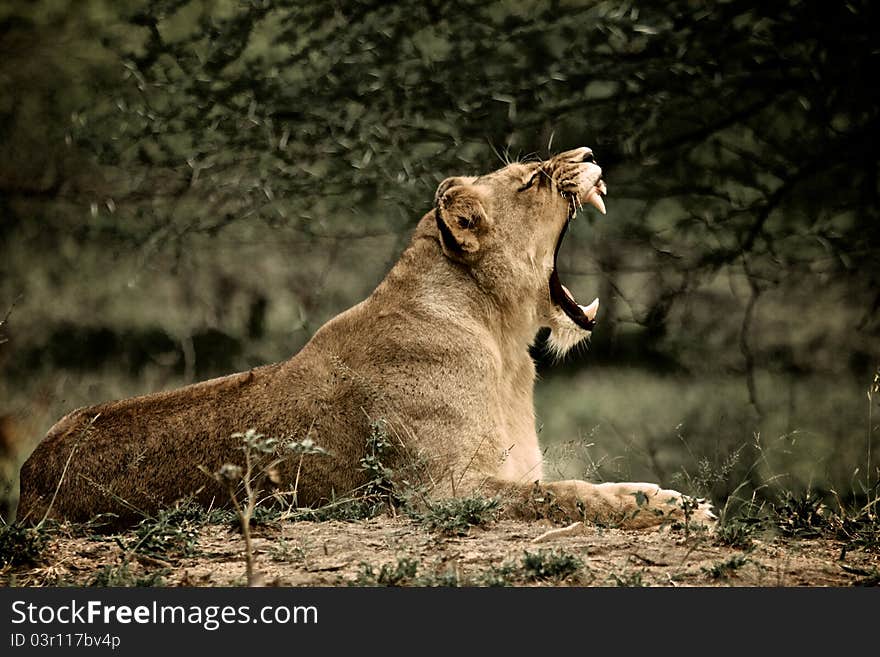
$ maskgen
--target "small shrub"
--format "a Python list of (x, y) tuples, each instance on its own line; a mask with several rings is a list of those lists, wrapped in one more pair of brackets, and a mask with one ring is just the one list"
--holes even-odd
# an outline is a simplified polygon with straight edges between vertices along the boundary
[(828, 529), (836, 539), (846, 542), (849, 546), (858, 547), (873, 551), (880, 551), (880, 492), (874, 490), (872, 499), (866, 504), (846, 506), (838, 500), (839, 510), (828, 518)]
[(452, 498), (431, 503), (427, 512), (415, 516), (427, 525), (429, 529), (449, 535), (466, 535), (472, 526), (485, 526), (497, 518), (499, 511), (499, 502), (496, 498), (466, 497), (464, 498)]
[(88, 586), (107, 587), (148, 587), (161, 586), (165, 584), (164, 577), (170, 573), (170, 569), (162, 569), (139, 575), (133, 573), (128, 562), (124, 561), (119, 564), (107, 565), (99, 569), (88, 583)]
[(873, 587), (880, 586), (880, 572), (877, 568), (865, 569), (853, 567), (844, 564), (842, 567), (845, 571), (858, 576), (851, 584), (852, 586), (867, 587)]
[(277, 562), (303, 562), (305, 559), (305, 551), (302, 546), (295, 545), (282, 538), (271, 546), (268, 551), (271, 559)]
[[(252, 516), (249, 523), (253, 527), (267, 527), (275, 525), (282, 521), (284, 517), (284, 510), (275, 504), (268, 503), (255, 505)], [(240, 523), (233, 519), (233, 523), (239, 525), (238, 528), (240, 531)]]
[(35, 563), (40, 557), (48, 542), (48, 533), (41, 527), (26, 527), (14, 524), (0, 527), (0, 567), (11, 565), (29, 565)]
[(238, 525), (238, 521), (234, 510), (227, 508), (212, 508), (206, 515), (205, 523), (215, 525)]
[(611, 577), (614, 581), (617, 587), (644, 587), (646, 585), (642, 578), (643, 572), (641, 571), (637, 571), (632, 573), (621, 573), (623, 574), (612, 573)]
[(370, 433), (367, 440), (367, 453), (360, 461), (360, 469), (366, 473), (369, 480), (363, 491), (364, 497), (379, 499), (393, 507), (405, 506), (405, 500), (399, 496), (395, 490), (393, 479), (394, 472), (386, 463), (394, 446), (387, 433), (387, 423), (381, 419), (370, 424)]
[(454, 569), (451, 569), (444, 572), (423, 575), (416, 578), (413, 583), (417, 586), (426, 587), (438, 587), (455, 588), (463, 585)]
[(799, 495), (786, 490), (780, 503), (772, 505), (776, 525), (783, 535), (791, 537), (812, 538), (820, 536), (828, 527), (822, 497), (813, 491), (808, 490)]
[(713, 537), (716, 544), (737, 549), (746, 550), (750, 550), (753, 546), (753, 537), (760, 525), (759, 519), (753, 522), (750, 519), (737, 517), (726, 521), (718, 525)]
[(354, 498), (346, 498), (334, 501), (319, 507), (300, 507), (284, 514), (284, 519), (289, 519), (295, 521), (310, 521), (321, 522), (334, 520), (347, 521), (356, 521), (374, 518), (387, 510), (386, 501), (374, 497), (358, 497)]
[(398, 491), (393, 480), (394, 472), (386, 463), (394, 446), (387, 433), (387, 424), (383, 419), (371, 423), (366, 445), (366, 455), (359, 460), (359, 468), (366, 473), (368, 480), (366, 484), (352, 492), (352, 496), (331, 501), (319, 507), (299, 507), (288, 510), (282, 515), (283, 519), (314, 521), (320, 522), (329, 520), (358, 521), (376, 517), (389, 509), (402, 508), (406, 507), (407, 501)]
[(577, 573), (584, 565), (580, 559), (573, 555), (560, 551), (540, 551), (534, 554), (526, 551), (522, 559), (521, 567), (524, 578), (531, 581), (561, 581)]
[(174, 507), (161, 510), (156, 517), (142, 520), (134, 529), (134, 540), (127, 548), (133, 551), (157, 557), (178, 556), (190, 556), (196, 552), (199, 531), (209, 517), (202, 507), (192, 502), (184, 502)]
[(361, 565), (361, 570), (352, 585), (357, 586), (400, 586), (413, 582), (416, 576), (419, 562), (408, 557), (398, 558), (396, 565), (382, 564), (380, 571), (376, 573), (371, 565), (365, 563)]
[(734, 555), (727, 560), (717, 562), (708, 567), (702, 567), (701, 570), (713, 579), (725, 579), (750, 560), (743, 555)]
[(499, 567), (492, 567), (483, 573), (477, 583), (480, 585), (490, 587), (503, 587), (515, 585), (520, 576), (520, 570), (511, 564), (505, 564)]
[[(255, 505), (249, 525), (267, 527), (275, 525), (284, 520), (288, 519), (289, 514), (282, 508), (276, 504), (269, 502)], [(214, 508), (205, 517), (205, 524), (224, 525), (240, 533), (242, 529), (240, 520), (235, 510), (231, 508)]]
[[(747, 445), (743, 444), (730, 452), (720, 461), (710, 461), (705, 455), (696, 460), (696, 468), (692, 471), (684, 467), (671, 475), (672, 482), (686, 490), (693, 491), (697, 496), (707, 498), (711, 497), (713, 490), (719, 485), (726, 485), (731, 479), (740, 463), (742, 454)], [(679, 425), (678, 439), (687, 446), (687, 442), (680, 431), (682, 427)]]

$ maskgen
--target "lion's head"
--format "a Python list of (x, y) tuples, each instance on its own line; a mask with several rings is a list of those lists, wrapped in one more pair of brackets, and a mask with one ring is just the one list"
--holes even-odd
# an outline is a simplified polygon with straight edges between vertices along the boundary
[(439, 186), (435, 195), (435, 216), (444, 255), (470, 268), (482, 287), (501, 303), (515, 306), (537, 328), (548, 325), (551, 329), (550, 345), (560, 356), (589, 335), (594, 325), (599, 299), (586, 306), (578, 304), (570, 291), (561, 283), (556, 265), (556, 258), (564, 236), (579, 207), (588, 203), (605, 214), (602, 197), (606, 191), (601, 169), (596, 163), (591, 150), (585, 147), (565, 152), (545, 161), (512, 164), (484, 176), (447, 178)]

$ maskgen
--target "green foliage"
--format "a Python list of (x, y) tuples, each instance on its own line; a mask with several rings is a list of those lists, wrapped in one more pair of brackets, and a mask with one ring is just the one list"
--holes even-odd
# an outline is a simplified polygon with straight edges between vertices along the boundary
[[(654, 481), (683, 492), (712, 500), (721, 518), (739, 515), (740, 508), (754, 503), (755, 509), (743, 509), (749, 514), (767, 515), (770, 501), (780, 503), (783, 489), (800, 490), (808, 486), (839, 491), (846, 505), (855, 494), (864, 506), (870, 496), (862, 490), (867, 467), (864, 382), (844, 377), (829, 389), (826, 376), (815, 375), (794, 377), (766, 373), (758, 377), (758, 387), (767, 410), (762, 418), (756, 420), (746, 387), (738, 376), (670, 375), (636, 369), (603, 366), (569, 376), (548, 376), (535, 387), (536, 405), (543, 421), (542, 444), (547, 446), (546, 469), (555, 478), (584, 478), (595, 481)], [(579, 445), (557, 442), (561, 436), (584, 435)], [(859, 466), (859, 477), (853, 478), (855, 466)]]
[(749, 503), (742, 505), (737, 513), (725, 515), (711, 536), (716, 544), (748, 551), (753, 548), (753, 539), (758, 535), (775, 532), (787, 537), (804, 539), (821, 538), (832, 538), (843, 543), (843, 552), (854, 549), (880, 550), (880, 521), (877, 510), (880, 499), (875, 493), (866, 497), (857, 495), (847, 504), (838, 498), (836, 508), (825, 503), (825, 497), (814, 490), (808, 489), (798, 492), (782, 488), (770, 501), (761, 504)]
[(295, 455), (324, 455), (328, 454), (327, 450), (319, 446), (315, 442), (310, 436), (307, 436), (300, 441), (290, 440), (284, 442), (284, 449)]
[(852, 582), (852, 586), (873, 587), (880, 586), (880, 569), (874, 568), (867, 569), (852, 567), (845, 564), (841, 567), (846, 571), (858, 577)]
[(521, 570), (514, 565), (510, 564), (503, 564), (498, 567), (492, 567), (482, 573), (477, 582), (480, 585), (490, 587), (504, 587), (514, 585), (521, 576)]
[(362, 564), (361, 569), (356, 579), (352, 582), (352, 586), (400, 586), (414, 583), (419, 565), (419, 561), (406, 557), (402, 557), (394, 564), (383, 564), (377, 574), (370, 564)]
[(140, 574), (134, 572), (132, 566), (126, 559), (117, 564), (109, 564), (101, 567), (89, 581), (87, 586), (106, 587), (155, 587), (164, 585), (164, 577), (171, 573), (170, 569), (161, 569)]
[(338, 499), (318, 507), (300, 507), (284, 515), (285, 519), (290, 519), (296, 521), (311, 521), (320, 522), (336, 520), (349, 522), (373, 518), (387, 510), (387, 506), (384, 500), (363, 496), (357, 496)]
[(759, 527), (760, 521), (756, 522), (749, 522), (747, 518), (738, 518), (727, 519), (717, 526), (713, 534), (713, 539), (716, 544), (743, 550), (750, 550), (753, 546), (753, 537)]
[(749, 561), (749, 559), (743, 555), (734, 555), (726, 560), (717, 562), (708, 567), (701, 568), (701, 570), (707, 574), (713, 579), (725, 579)]
[(466, 535), (472, 526), (485, 526), (494, 521), (500, 512), (499, 499), (478, 497), (451, 498), (429, 502), (427, 512), (415, 514), (419, 520), (427, 525), (429, 529), (448, 535)]
[[(317, 508), (300, 507), (284, 515), (295, 520), (310, 520), (315, 521), (338, 520), (353, 521), (371, 518), (389, 509), (404, 508), (408, 504), (404, 492), (398, 489), (394, 480), (395, 472), (387, 463), (393, 456), (394, 446), (388, 435), (387, 424), (383, 419), (372, 421), (366, 441), (365, 454), (359, 461), (359, 467), (367, 476), (367, 482), (354, 491), (348, 496), (333, 500)], [(312, 451), (308, 453), (326, 453), (318, 447), (319, 451)]]
[[(815, 11), (809, 2), (792, 2), (785, 11), (736, 3), (643, 2), (636, 11), (611, 0), (565, 6), (455, 0), (432, 5), (418, 2), (300, 2), (205, 4), (190, 0), (150, 0), (145, 3), (97, 2), (92, 12), (76, 12), (75, 2), (57, 3), (54, 11), (22, 6), (12, 34), (44, 44), (73, 42), (88, 58), (65, 58), (61, 48), (35, 53), (48, 63), (29, 79), (13, 57), (6, 66), (15, 83), (33, 94), (61, 88), (62, 103), (40, 103), (38, 123), (51, 124), (51, 138), (98, 158), (118, 181), (109, 199), (96, 197), (86, 225), (96, 233), (145, 242), (168, 221), (180, 224), (178, 234), (215, 233), (246, 217), (316, 236), (315, 219), (345, 208), (384, 204), (395, 229), (405, 222), (393, 208), (423, 207), (443, 173), (470, 173), (498, 162), (495, 150), (526, 154), (588, 142), (614, 167), (633, 202), (648, 202), (639, 233), (655, 229), (654, 201), (666, 198), (675, 209), (654, 234), (657, 261), (669, 254), (682, 258), (681, 267), (714, 269), (750, 250), (772, 268), (768, 244), (778, 245), (802, 264), (811, 253), (847, 254), (846, 266), (876, 276), (871, 254), (878, 237), (870, 221), (839, 221), (806, 191), (820, 178), (834, 194), (835, 210), (876, 216), (877, 207), (865, 190), (876, 155), (865, 147), (877, 133), (875, 99), (860, 81), (869, 78), (876, 60), (869, 28), (877, 10), (865, 0)], [(17, 129), (24, 129), (32, 105), (6, 107)], [(212, 212), (197, 212), (196, 200), (210, 198)], [(797, 239), (791, 221), (811, 230)], [(330, 230), (341, 235), (351, 230), (342, 221)], [(85, 184), (74, 188), (88, 208)], [(723, 60), (714, 56), (720, 41), (726, 45)]]
[(829, 520), (830, 531), (838, 540), (845, 541), (847, 545), (857, 548), (859, 547), (880, 552), (880, 515), (877, 510), (880, 505), (880, 496), (863, 506), (852, 509), (841, 508)]
[(777, 526), (784, 536), (807, 538), (814, 537), (821, 535), (828, 525), (827, 516), (827, 509), (823, 502), (823, 496), (814, 491), (808, 489), (800, 494), (785, 490), (779, 502), (773, 505), (773, 510)]
[(196, 553), (199, 532), (208, 519), (206, 512), (199, 504), (187, 501), (170, 508), (161, 510), (155, 517), (145, 518), (135, 527), (127, 549), (160, 558), (190, 556)]
[(360, 459), (360, 469), (366, 473), (368, 481), (362, 490), (364, 499), (378, 499), (392, 506), (403, 506), (406, 502), (395, 488), (395, 484), (393, 480), (394, 472), (386, 463), (392, 455), (394, 447), (388, 435), (386, 421), (382, 419), (371, 422), (369, 435), (367, 439), (365, 456)]
[(48, 543), (48, 533), (43, 527), (27, 527), (15, 524), (9, 525), (3, 524), (0, 528), (0, 567), (26, 565), (35, 563), (42, 555)]
[(549, 551), (541, 550), (535, 553), (525, 551), (521, 563), (522, 576), (527, 580), (538, 581), (550, 581), (559, 582), (575, 575), (584, 565), (582, 561), (575, 556), (562, 551), (553, 550)]
[(457, 573), (453, 569), (440, 572), (420, 575), (415, 581), (417, 586), (426, 587), (436, 587), (455, 588), (465, 585), (460, 579)]
[(479, 574), (474, 580), (474, 585), (490, 587), (507, 587), (537, 582), (558, 584), (572, 577), (574, 582), (579, 582), (579, 573), (584, 564), (577, 558), (562, 551), (530, 553), (526, 551), (524, 556), (519, 563), (510, 562), (497, 566), (493, 566)]
[[(285, 509), (272, 503), (264, 503), (255, 506), (249, 524), (253, 526), (273, 526), (287, 519), (289, 515)], [(237, 531), (241, 532), (241, 522), (234, 509), (224, 508), (215, 508), (207, 515), (205, 520), (206, 524), (227, 525)]]
[(255, 429), (251, 428), (243, 432), (236, 432), (231, 434), (231, 437), (240, 439), (242, 443), (242, 449), (249, 451), (252, 455), (270, 455), (275, 453), (279, 446), (280, 442), (278, 438), (258, 433)]
[(349, 582), (349, 586), (386, 586), (390, 587), (401, 586), (434, 587), (458, 587), (464, 585), (455, 570), (449, 570), (419, 574), (419, 561), (406, 557), (400, 557), (395, 564), (383, 564), (377, 573), (371, 565), (363, 563), (357, 576), (353, 581)]
[(370, 432), (366, 442), (367, 453), (360, 461), (360, 468), (367, 473), (370, 481), (368, 493), (377, 493), (381, 494), (389, 492), (392, 487), (391, 477), (393, 473), (391, 469), (385, 466), (382, 460), (390, 451), (392, 447), (387, 431), (387, 423), (383, 420), (378, 420), (370, 423)]
[(270, 557), (273, 561), (280, 562), (300, 562), (304, 561), (305, 555), (305, 551), (301, 546), (295, 545), (283, 538), (273, 542), (268, 551)]
[[(876, 245), (876, 230), (860, 231), (826, 216), (802, 190), (820, 178), (833, 190), (839, 211), (866, 210), (862, 188), (870, 175), (860, 158), (877, 158), (864, 148), (876, 134), (876, 104), (859, 80), (869, 79), (875, 58), (868, 26), (876, 11), (866, 0), (816, 13), (807, 2), (794, 2), (786, 11), (713, 1), (708, 9), (685, 1), (641, 3), (637, 12), (610, 0), (565, 7), (459, 0), (434, 6), (409, 0), (391, 5), (376, 2), (243, 4), (231, 9), (177, 0), (154, 0), (134, 11), (105, 9), (107, 22), (119, 36), (109, 46), (123, 59), (128, 82), (83, 114), (70, 131), (107, 163), (133, 174), (115, 204), (117, 213), (136, 211), (141, 198), (158, 199), (154, 221), (177, 220), (173, 198), (213, 195), (214, 213), (184, 218), (190, 232), (218, 231), (244, 215), (311, 233), (315, 215), (331, 216), (340, 207), (363, 207), (378, 202), (407, 209), (423, 205), (443, 172), (472, 172), (498, 162), (493, 148), (523, 153), (546, 152), (552, 134), (560, 147), (588, 141), (611, 163), (630, 162), (618, 175), (639, 184), (629, 192), (634, 200), (665, 196), (675, 201), (675, 216), (653, 235), (658, 252), (681, 256), (683, 266), (713, 268), (738, 258), (743, 247), (773, 265), (764, 244), (777, 243), (802, 262), (812, 251), (846, 252), (851, 267), (865, 265), (876, 275), (870, 256), (843, 243)], [(782, 240), (793, 236), (791, 214), (825, 243), (815, 250), (806, 239)], [(721, 39), (726, 44), (723, 61), (713, 55)], [(691, 244), (703, 247), (691, 256)]]
[[(702, 456), (697, 459), (696, 467), (693, 472), (684, 467), (672, 475), (672, 481), (683, 486), (685, 490), (705, 498), (711, 497), (714, 490), (728, 483), (732, 477), (739, 469), (742, 454), (747, 445), (742, 444), (721, 458), (719, 463), (714, 463), (706, 456)], [(683, 438), (679, 432), (678, 438), (684, 442)]]
[(496, 587), (538, 582), (556, 584), (568, 581), (577, 581), (578, 576), (583, 567), (583, 562), (575, 556), (560, 550), (542, 550), (534, 553), (526, 551), (519, 563), (505, 563), (499, 566), (494, 566), (475, 575), (461, 575), (454, 570), (419, 573), (419, 561), (406, 557), (400, 557), (395, 564), (383, 564), (378, 572), (369, 564), (363, 563), (356, 579), (350, 583), (356, 586), (441, 586), (445, 587), (468, 586), (479, 586)]
[(634, 571), (636, 572), (625, 573), (612, 573), (611, 578), (617, 587), (636, 588), (640, 588), (646, 586), (646, 584), (643, 580), (643, 571)]

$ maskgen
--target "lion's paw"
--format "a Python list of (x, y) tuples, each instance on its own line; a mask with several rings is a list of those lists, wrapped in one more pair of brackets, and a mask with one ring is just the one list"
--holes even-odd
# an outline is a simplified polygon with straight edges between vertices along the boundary
[(686, 523), (691, 527), (714, 528), (717, 518), (711, 503), (704, 499), (699, 499), (668, 489), (663, 489), (652, 483), (606, 483), (597, 486), (603, 494), (617, 500), (616, 505), (625, 513), (621, 526), (629, 528), (643, 528), (677, 522)]
[(703, 524), (710, 528), (714, 528), (718, 518), (715, 512), (715, 508), (710, 501), (701, 498), (696, 500), (697, 506), (694, 511), (691, 521), (699, 524)]
[(667, 503), (670, 507), (669, 518), (677, 522), (685, 523), (690, 527), (713, 530), (717, 522), (717, 517), (713, 505), (706, 499), (693, 497), (671, 490), (664, 490), (659, 494), (668, 496)]

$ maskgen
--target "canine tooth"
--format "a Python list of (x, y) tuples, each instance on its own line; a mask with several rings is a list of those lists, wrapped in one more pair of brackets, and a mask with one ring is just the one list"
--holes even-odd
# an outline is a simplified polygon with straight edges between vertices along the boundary
[(592, 205), (597, 209), (604, 215), (606, 214), (606, 209), (604, 203), (598, 190), (595, 187), (589, 194), (586, 199), (586, 202)]
[(601, 179), (596, 185), (596, 187), (600, 193), (604, 195), (607, 194), (607, 188), (605, 182)]
[(584, 314), (590, 321), (594, 320), (597, 314), (598, 309), (599, 305), (599, 300), (597, 297), (592, 303), (587, 306), (579, 306)]

